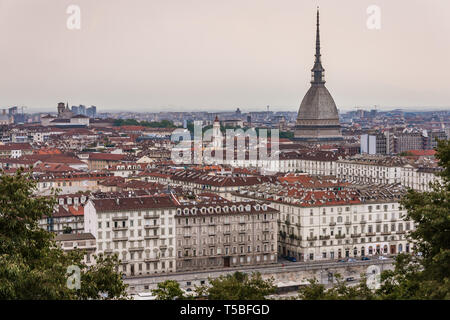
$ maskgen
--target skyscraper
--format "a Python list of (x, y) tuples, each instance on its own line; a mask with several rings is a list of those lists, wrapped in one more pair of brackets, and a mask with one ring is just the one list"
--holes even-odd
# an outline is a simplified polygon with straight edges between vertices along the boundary
[(301, 102), (297, 118), (294, 135), (295, 140), (309, 144), (339, 143), (343, 141), (339, 119), (338, 111), (335, 103), (331, 95), (325, 86), (324, 69), (321, 62), (320, 43), (319, 16), (319, 9), (317, 8), (316, 41), (315, 63), (311, 71), (312, 73), (311, 86)]

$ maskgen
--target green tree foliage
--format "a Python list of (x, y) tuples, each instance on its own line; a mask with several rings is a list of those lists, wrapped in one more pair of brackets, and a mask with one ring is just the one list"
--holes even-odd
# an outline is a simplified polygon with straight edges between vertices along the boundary
[(365, 277), (364, 276), (357, 286), (348, 286), (344, 279), (338, 274), (335, 274), (335, 278), (337, 282), (334, 286), (327, 290), (324, 284), (319, 284), (316, 279), (309, 279), (310, 284), (306, 286), (300, 288), (299, 293), (299, 298), (302, 300), (370, 300), (376, 298), (375, 294), (367, 286)]
[(178, 300), (185, 299), (183, 291), (182, 291), (178, 282), (173, 280), (166, 280), (166, 281), (159, 283), (158, 282), (157, 289), (152, 289), (152, 294), (155, 295), (157, 300), (173, 300), (177, 299)]
[(409, 240), (413, 243), (415, 250), (420, 255), (401, 255), (397, 257), (396, 268), (393, 272), (387, 271), (381, 276), (385, 283), (380, 292), (388, 298), (397, 299), (450, 299), (450, 174), (450, 141), (439, 141), (436, 155), (443, 170), (440, 174), (443, 183), (436, 181), (433, 185), (433, 190), (429, 192), (418, 192), (410, 189), (401, 203), (407, 211), (407, 219), (413, 221), (416, 229), (409, 234)]
[(196, 291), (199, 296), (205, 296), (211, 300), (264, 300), (266, 296), (276, 292), (276, 288), (273, 283), (273, 279), (263, 280), (260, 273), (252, 273), (250, 277), (247, 273), (236, 272), (232, 274), (222, 275), (215, 279), (209, 279), (209, 285), (204, 285), (196, 288)]
[(167, 120), (163, 120), (159, 122), (155, 121), (150, 122), (146, 121), (138, 121), (134, 119), (116, 119), (113, 125), (116, 126), (134, 125), (155, 128), (173, 128), (177, 127), (172, 123), (174, 122)]
[[(108, 257), (95, 257), (98, 264), (89, 268), (83, 261), (83, 252), (79, 250), (66, 253), (56, 245), (53, 239), (54, 235), (38, 226), (38, 220), (44, 216), (51, 216), (56, 202), (55, 197), (38, 197), (33, 195), (36, 185), (29, 175), (19, 170), (14, 176), (0, 175), (0, 299), (117, 299), (126, 297), (126, 287), (123, 283), (121, 274), (115, 271), (118, 265), (118, 260), (116, 256)], [(69, 266), (77, 266), (80, 270), (81, 289), (70, 289), (67, 285), (68, 274), (66, 274)]]

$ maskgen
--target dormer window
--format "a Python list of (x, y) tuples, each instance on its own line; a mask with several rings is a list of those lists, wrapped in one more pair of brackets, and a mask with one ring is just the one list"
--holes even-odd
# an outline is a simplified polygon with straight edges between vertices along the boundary
[(215, 210), (217, 212), (215, 213), (220, 213), (221, 211), (221, 207), (219, 206), (217, 206)]
[(192, 208), (191, 210), (191, 214), (194, 215), (198, 214), (197, 213), (197, 208)]
[(189, 213), (189, 209), (188, 208), (184, 208), (183, 213), (186, 215), (190, 214)]
[(177, 215), (181, 215), (182, 211), (181, 209), (177, 209)]

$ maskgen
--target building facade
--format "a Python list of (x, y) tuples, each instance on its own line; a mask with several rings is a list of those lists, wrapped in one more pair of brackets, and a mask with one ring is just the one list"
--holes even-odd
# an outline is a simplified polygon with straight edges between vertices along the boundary
[(187, 271), (266, 264), (277, 263), (277, 210), (269, 207), (267, 203), (249, 202), (233, 203), (188, 205), (177, 208), (176, 225), (177, 265), (177, 271)]

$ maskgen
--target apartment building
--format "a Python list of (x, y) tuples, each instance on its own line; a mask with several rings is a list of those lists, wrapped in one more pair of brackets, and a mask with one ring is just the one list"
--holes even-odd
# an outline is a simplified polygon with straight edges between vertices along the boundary
[(57, 204), (51, 216), (43, 216), (39, 221), (39, 226), (48, 231), (58, 234), (70, 233), (73, 234), (80, 234), (84, 232), (84, 206), (89, 198), (87, 194), (67, 194), (58, 196), (57, 200)]
[(259, 189), (255, 187), (240, 191), (233, 194), (234, 201), (262, 199), (270, 202), (270, 206), (279, 210), (278, 229), (279, 227), (278, 251), (279, 255), (295, 257), (299, 261), (307, 261), (340, 259), (346, 257), (355, 257), (390, 254), (396, 254), (402, 252), (409, 252), (413, 249), (406, 237), (406, 232), (414, 228), (413, 222), (403, 220), (406, 212), (399, 204), (401, 195), (405, 192), (405, 188), (398, 185), (392, 186), (361, 186), (357, 188), (342, 190), (307, 190), (299, 189), (295, 190), (284, 185), (271, 185)]
[(440, 177), (436, 175), (441, 169), (432, 161), (420, 162), (408, 161), (399, 157), (391, 157), (371, 155), (359, 155), (354, 157), (338, 160), (336, 163), (336, 175), (338, 179), (346, 182), (364, 184), (393, 184), (400, 183), (404, 186), (419, 191), (430, 191), (431, 189), (429, 182), (441, 181)]
[(177, 208), (176, 225), (177, 271), (189, 271), (205, 269), (211, 269), (277, 263), (277, 215), (278, 211), (270, 207), (264, 202), (231, 202), (211, 202), (192, 205), (184, 205)]
[(52, 193), (52, 189), (59, 189), (61, 194), (65, 194), (88, 191), (100, 191), (100, 181), (112, 176), (112, 173), (104, 172), (94, 172), (90, 173), (84, 172), (75, 172), (52, 173), (35, 175), (35, 178), (37, 182), (37, 188), (36, 192), (41, 195), (49, 195)]
[(78, 249), (84, 251), (85, 253), (83, 260), (87, 265), (91, 265), (95, 263), (94, 256), (96, 249), (96, 239), (92, 234), (88, 233), (82, 233), (80, 234), (60, 234), (55, 237), (55, 242), (65, 251), (72, 251)]
[(8, 144), (4, 144), (0, 145), (0, 158), (18, 158), (24, 155), (27, 155), (32, 154), (33, 150), (32, 146), (28, 143), (6, 143)]
[(121, 271), (127, 276), (139, 276), (157, 273), (167, 273), (176, 271), (175, 239), (175, 219), (178, 202), (173, 196), (155, 196), (153, 197), (137, 197), (90, 199), (85, 207), (85, 232), (95, 234), (97, 241), (97, 254), (117, 254), (121, 262)]

